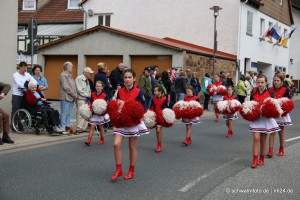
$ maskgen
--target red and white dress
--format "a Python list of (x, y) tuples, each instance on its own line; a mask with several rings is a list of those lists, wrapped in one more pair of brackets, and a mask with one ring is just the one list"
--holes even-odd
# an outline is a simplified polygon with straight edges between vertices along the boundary
[[(117, 99), (124, 100), (122, 101), (131, 100), (135, 100), (139, 102), (143, 105), (145, 112), (147, 109), (146, 104), (143, 92), (138, 88), (136, 86), (132, 86), (134, 87), (128, 90), (124, 87), (118, 90)], [(115, 126), (114, 130), (114, 134), (118, 134), (121, 135), (125, 137), (135, 137), (140, 136), (145, 134), (149, 134), (149, 132), (146, 126), (142, 120), (137, 126), (126, 127), (116, 128)]]
[[(290, 99), (291, 98), (290, 91), (288, 88), (282, 85), (281, 87), (277, 89), (278, 88), (270, 88), (270, 91), (275, 93), (274, 94), (276, 99), (284, 97), (286, 97)], [(275, 119), (278, 125), (281, 126), (288, 126), (293, 125), (292, 122), (292, 121), (289, 114), (286, 115), (279, 118)]]
[[(166, 108), (168, 108), (168, 101), (167, 97), (163, 96), (161, 98), (153, 97), (152, 104), (151, 102), (150, 110), (154, 111), (156, 114), (157, 116), (158, 114), (162, 115), (162, 110)], [(162, 125), (161, 124), (157, 124), (154, 128), (158, 127), (162, 127)]]
[[(251, 121), (249, 125), (249, 131), (254, 132), (258, 132), (268, 134), (279, 131), (280, 129), (278, 125), (275, 120), (276, 119), (271, 118), (267, 118), (262, 116), (260, 116), (260, 118), (254, 121)], [(270, 92), (267, 88), (261, 93), (259, 92), (258, 88), (254, 88), (253, 91), (254, 91), (251, 97), (251, 100), (253, 100), (260, 103), (260, 104), (266, 99), (269, 97), (271, 97), (271, 93)]]
[[(109, 122), (110, 121), (109, 116), (106, 112), (105, 114), (100, 116), (101, 115), (93, 114), (89, 121), (90, 124), (97, 125), (101, 125)], [(90, 106), (92, 109), (93, 102), (98, 99), (101, 99), (106, 100), (106, 94), (102, 92), (99, 94), (96, 93), (98, 92), (93, 92), (91, 95)]]
[[(196, 117), (191, 119), (187, 118), (182, 118), (182, 122), (185, 124), (196, 124), (201, 122), (200, 117)], [(198, 101), (199, 103), (199, 98), (196, 96), (190, 96), (192, 97), (188, 96), (185, 96), (184, 99), (184, 101), (188, 102), (191, 101)]]
[[(223, 100), (223, 96), (221, 95), (216, 94), (216, 95), (213, 96), (212, 99), (213, 104), (217, 103), (218, 101), (222, 101)], [(213, 86), (214, 85), (217, 87), (223, 85), (223, 82), (221, 81), (217, 82), (213, 82)]]
[[(233, 114), (223, 114), (223, 119), (228, 120), (233, 120), (238, 119), (237, 114), (237, 112)], [(236, 98), (236, 96), (235, 95), (231, 95), (230, 98), (227, 94), (225, 97), (224, 95), (224, 100), (235, 100)]]

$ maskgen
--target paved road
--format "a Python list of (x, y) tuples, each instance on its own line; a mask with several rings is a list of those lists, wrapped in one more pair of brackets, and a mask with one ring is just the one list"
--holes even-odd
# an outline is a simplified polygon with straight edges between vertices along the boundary
[[(154, 133), (139, 138), (138, 145), (138, 159), (135, 179), (126, 181), (122, 179), (111, 183), (110, 178), (115, 168), (113, 153), (113, 136), (106, 136), (106, 144), (102, 146), (96, 145), (97, 138), (94, 139), (93, 144), (89, 147), (84, 146), (84, 140), (80, 138), (58, 144), (8, 153), (0, 152), (0, 200), (17, 200), (22, 199), (26, 200), (85, 199), (178, 199), (251, 199), (298, 199), (300, 194), (299, 182), (300, 178), (299, 171), (300, 158), (299, 154), (300, 146), (300, 140), (294, 140), (287, 143), (286, 156), (282, 158), (267, 159), (265, 166), (255, 169), (251, 169), (252, 154), (251, 150), (252, 136), (247, 130), (248, 123), (241, 119), (234, 122), (234, 136), (230, 139), (225, 138), (226, 130), (224, 121), (216, 123), (212, 118), (204, 119), (201, 124), (193, 126), (192, 135), (192, 145), (187, 147), (181, 144), (185, 136), (185, 128), (181, 123), (172, 128), (163, 130), (163, 152), (159, 154), (155, 153), (156, 138)], [(296, 108), (292, 115), (294, 126), (288, 127), (286, 137), (291, 138), (299, 136), (300, 123), (300, 102), (296, 102)], [(123, 164), (125, 173), (128, 168), (128, 154), (127, 141), (125, 140), (123, 147)], [(257, 189), (266, 191), (272, 189), (273, 193), (265, 194), (256, 194)], [(247, 189), (252, 190), (252, 194), (244, 194)], [(277, 140), (275, 150), (279, 149)], [(273, 189), (279, 189), (276, 193)]]

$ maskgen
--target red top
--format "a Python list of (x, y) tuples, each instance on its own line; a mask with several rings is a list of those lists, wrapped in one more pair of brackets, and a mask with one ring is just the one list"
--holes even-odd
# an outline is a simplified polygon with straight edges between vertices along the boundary
[(155, 112), (157, 112), (163, 110), (163, 109), (168, 107), (167, 102), (168, 104), (167, 98), (164, 96), (160, 98), (155, 97), (153, 98), (152, 103), (150, 109), (154, 111)]
[(271, 97), (271, 95), (270, 91), (268, 91), (267, 87), (261, 94), (258, 89), (259, 88), (254, 88), (253, 91), (253, 95), (252, 93), (251, 99), (257, 102), (262, 103), (266, 98)]
[(188, 101), (186, 102), (193, 101), (199, 101), (199, 98), (196, 96), (190, 96), (192, 97), (188, 96), (185, 96), (184, 99), (184, 101)]
[(235, 97), (237, 96), (233, 95), (229, 97), (227, 94), (225, 97), (224, 95), (224, 100), (233, 100), (237, 98)]
[(288, 88), (284, 86), (279, 87), (281, 88), (275, 88), (273, 87), (269, 89), (271, 91), (269, 92), (274, 92), (274, 95), (276, 99), (283, 97), (286, 97), (291, 98), (290, 92)]
[(90, 102), (90, 104), (93, 104), (94, 101), (98, 99), (101, 99), (106, 100), (106, 94), (102, 92), (101, 92), (98, 96), (96, 92), (92, 92)]
[(128, 90), (126, 90), (126, 87), (121, 87), (123, 88), (119, 89), (118, 94), (119, 99), (124, 101), (127, 100), (136, 100), (139, 95), (140, 91), (140, 89), (135, 86), (132, 89)]
[(40, 106), (36, 104), (40, 101), (42, 101), (43, 103), (44, 106), (49, 106), (49, 104), (45, 102), (44, 102), (40, 99), (43, 98), (44, 98), (44, 97), (40, 90), (38, 88), (36, 91), (40, 96), (40, 98), (37, 98), (31, 91), (27, 90), (25, 94), (26, 99), (28, 104), (31, 105), (33, 105), (37, 111), (38, 110), (40, 109)]
[(221, 81), (217, 82), (213, 82), (213, 85), (218, 86), (224, 85), (223, 84), (223, 82)]

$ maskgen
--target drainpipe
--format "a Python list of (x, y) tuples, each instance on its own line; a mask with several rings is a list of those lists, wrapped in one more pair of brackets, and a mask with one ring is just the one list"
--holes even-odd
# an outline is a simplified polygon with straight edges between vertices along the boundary
[(87, 11), (85, 10), (84, 9), (82, 6), (79, 6), (79, 9), (84, 12), (84, 27), (83, 25), (85, 31), (87, 28)]

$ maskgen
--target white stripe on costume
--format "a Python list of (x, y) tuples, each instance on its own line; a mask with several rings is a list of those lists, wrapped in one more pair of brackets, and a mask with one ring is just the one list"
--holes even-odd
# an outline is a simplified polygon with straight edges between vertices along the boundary
[(236, 113), (234, 114), (223, 114), (223, 119), (228, 120), (234, 120), (238, 119), (238, 117)]
[(270, 118), (261, 117), (257, 120), (253, 121), (250, 122), (249, 127), (249, 131), (253, 132), (257, 132), (269, 134), (273, 132), (276, 132), (280, 130), (279, 126), (278, 125), (275, 120), (276, 119)]
[(135, 137), (147, 134), (149, 134), (149, 132), (143, 121), (141, 121), (141, 123), (139, 125), (130, 127), (114, 128), (114, 134), (122, 135), (124, 137)]
[(110, 121), (109, 116), (110, 115), (106, 114), (104, 116), (100, 116), (95, 114), (90, 118), (89, 123), (95, 125), (101, 125), (109, 122)]
[(224, 97), (220, 95), (214, 95), (212, 98), (213, 103), (216, 103), (223, 100)]
[(280, 118), (275, 119), (278, 125), (281, 126), (289, 126), (293, 125), (289, 114), (287, 114), (287, 115)]
[(201, 123), (200, 117), (196, 117), (192, 119), (184, 118), (182, 118), (182, 122), (185, 124), (194, 124)]

